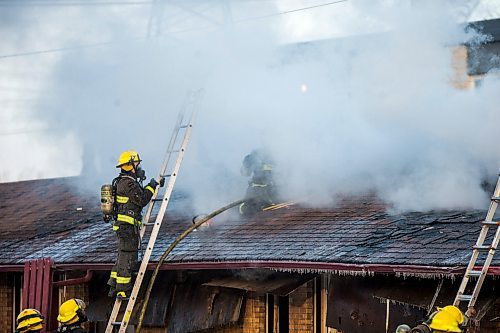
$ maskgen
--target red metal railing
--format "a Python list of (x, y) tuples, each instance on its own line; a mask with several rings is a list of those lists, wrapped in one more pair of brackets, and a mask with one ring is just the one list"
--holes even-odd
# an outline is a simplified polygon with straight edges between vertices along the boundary
[(51, 308), (52, 304), (53, 274), (54, 263), (52, 259), (48, 258), (42, 258), (28, 261), (24, 265), (24, 277), (22, 299), (22, 309), (31, 308), (39, 310), (46, 319), (46, 326), (42, 333), (49, 332)]

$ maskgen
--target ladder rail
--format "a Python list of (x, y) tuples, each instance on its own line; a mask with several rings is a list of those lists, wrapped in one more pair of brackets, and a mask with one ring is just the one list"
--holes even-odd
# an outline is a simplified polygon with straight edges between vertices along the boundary
[[(453, 305), (458, 306), (460, 302), (460, 296), (464, 294), (465, 290), (470, 279), (469, 273), (473, 270), (475, 266), (480, 253), (480, 251), (476, 249), (473, 249), (472, 255), (469, 261), (468, 265), (466, 269), (458, 292), (456, 296)], [(482, 246), (489, 230), (489, 225), (483, 225), (479, 236), (476, 242), (475, 246)]]
[[(156, 188), (144, 219), (140, 232), (141, 240), (142, 240), (154, 207), (155, 202), (161, 202), (160, 210), (155, 220), (148, 242), (130, 297), (127, 301), (116, 298), (106, 329), (105, 333), (112, 333), (114, 329), (113, 325), (120, 324), (119, 333), (125, 333), (142, 284), (157, 237), (170, 199), (185, 152), (191, 136), (193, 124), (197, 111), (199, 101), (203, 91), (201, 88), (195, 92), (190, 92), (188, 96), (188, 101), (181, 110), (178, 115), (176, 124), (168, 146), (166, 155), (162, 164), (159, 176), (165, 175), (174, 152), (178, 155), (171, 171), (163, 197), (159, 200), (155, 199), (160, 195), (160, 187)], [(124, 301), (128, 302), (121, 322), (116, 320)], [(185, 133), (181, 136), (180, 145), (178, 149), (174, 151), (181, 129)], [(188, 109), (191, 109), (187, 125), (182, 125), (183, 121)]]
[[(181, 127), (187, 108), (185, 104), (177, 116), (176, 124), (173, 132), (168, 144), (166, 154), (161, 166), (158, 179), (163, 176), (166, 172), (171, 158), (173, 149), (177, 140)], [(156, 188), (151, 200), (147, 208), (145, 216), (143, 220), (143, 225), (140, 231), (140, 239), (142, 240), (146, 230), (147, 225), (145, 224), (149, 223), (153, 210), (157, 201), (156, 200), (160, 193), (160, 189)]]
[(476, 284), (473, 292), (472, 297), (468, 304), (468, 307), (473, 307), (477, 299), (483, 283), (485, 279), (490, 265), (493, 259), (495, 252), (496, 247), (498, 246), (500, 234), (500, 228), (497, 228), (492, 245), (492, 247), (489, 251), (480, 275)]
[(179, 168), (185, 153), (185, 148), (189, 140), (192, 129), (192, 125), (190, 124), (185, 134), (183, 142), (173, 172), (166, 189), (166, 194), (155, 221), (155, 224), (148, 242), (134, 286), (127, 305), (123, 319), (120, 326), (119, 333), (125, 333), (138, 294), (151, 256), (157, 236), (159, 232), (164, 215), (169, 201), (168, 201), (173, 189)]
[[(472, 295), (466, 295), (464, 294), (480, 253), (480, 247), (484, 248), (483, 244), (487, 237), (489, 232), (491, 223), (498, 207), (498, 198), (500, 195), (500, 177), (499, 175), (497, 182), (490, 204), (487, 214), (475, 245), (469, 262), (457, 293), (453, 303), (453, 305), (458, 307), (462, 301), (468, 301), (468, 309), (474, 307), (487, 274), (488, 270), (493, 258), (500, 239), (500, 224), (497, 224), (497, 229), (493, 238), (493, 240), (480, 271), (480, 273), (474, 287)], [(467, 322), (468, 318), (466, 317), (465, 321)]]
[[(161, 205), (160, 212), (156, 217), (154, 225), (146, 250), (142, 259), (141, 265), (132, 290), (123, 318), (120, 324), (120, 328), (119, 332), (125, 332), (127, 326), (143, 279), (147, 268), (154, 244), (155, 243), (168, 202), (169, 196), (171, 195), (176, 178), (177, 173), (185, 151), (192, 129), (192, 124), (189, 124), (186, 131), (180, 148), (178, 157), (167, 186), (166, 192)], [(111, 333), (113, 330), (113, 321), (115, 323), (122, 304), (122, 299), (116, 299), (106, 330), (106, 333)], [(143, 236), (146, 226), (141, 227), (141, 236)], [(158, 187), (154, 193), (158, 195)]]
[[(182, 108), (181, 112), (179, 112), (176, 122), (176, 126), (175, 127), (166, 151), (165, 157), (160, 170), (159, 178), (164, 176), (167, 169), (174, 149), (174, 147), (181, 129), (183, 128), (182, 125), (186, 113), (189, 106), (189, 104), (185, 104)], [(188, 102), (193, 98), (193, 94), (191, 91), (188, 96)], [(192, 115), (189, 123), (192, 124)]]

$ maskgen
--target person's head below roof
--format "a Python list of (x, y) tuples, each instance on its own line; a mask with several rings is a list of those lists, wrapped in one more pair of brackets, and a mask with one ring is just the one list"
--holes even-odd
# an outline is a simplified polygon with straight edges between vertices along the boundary
[(464, 316), (461, 311), (455, 306), (449, 305), (442, 308), (437, 307), (437, 311), (431, 314), (427, 322), (429, 326), (432, 330), (432, 332), (449, 332), (462, 333), (460, 326), (464, 321)]
[(43, 328), (44, 318), (38, 310), (34, 309), (25, 309), (19, 314), (16, 321), (17, 325), (15, 333), (36, 332), (40, 332)]
[(58, 322), (64, 325), (80, 324), (87, 321), (87, 317), (85, 313), (85, 309), (86, 307), (85, 303), (81, 300), (76, 298), (72, 298), (62, 303), (59, 309), (59, 314), (57, 318)]

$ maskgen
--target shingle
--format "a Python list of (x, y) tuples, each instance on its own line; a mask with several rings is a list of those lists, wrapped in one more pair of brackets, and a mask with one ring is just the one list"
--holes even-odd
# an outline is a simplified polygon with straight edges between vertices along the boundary
[[(365, 197), (345, 199), (334, 207), (318, 209), (295, 206), (290, 208), (259, 214), (254, 218), (245, 220), (229, 219), (218, 225), (216, 220), (210, 228), (201, 228), (187, 237), (170, 255), (167, 260), (171, 262), (218, 262), (238, 260), (261, 260), (278, 261), (282, 260), (336, 263), (424, 265), (429, 266), (466, 265), (486, 211), (446, 211), (412, 212), (395, 215), (387, 214), (384, 203), (373, 197)], [(56, 179), (0, 184), (0, 247), (0, 265), (22, 263), (28, 259), (43, 256), (50, 256), (58, 263), (110, 263), (114, 261), (116, 248), (116, 239), (109, 224), (103, 222), (99, 210), (99, 199), (94, 195), (77, 191), (79, 178)], [(192, 215), (187, 210), (171, 209), (160, 232), (152, 257), (153, 261), (157, 260), (174, 239), (190, 225)], [(500, 265), (500, 259), (495, 259), (493, 265)]]

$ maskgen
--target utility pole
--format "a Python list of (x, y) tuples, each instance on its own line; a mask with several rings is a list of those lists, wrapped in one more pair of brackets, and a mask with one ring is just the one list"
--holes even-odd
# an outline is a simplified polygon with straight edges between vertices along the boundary
[(155, 37), (159, 36), (161, 33), (164, 12), (165, 6), (163, 0), (152, 0), (151, 9), (147, 27), (147, 38)]

